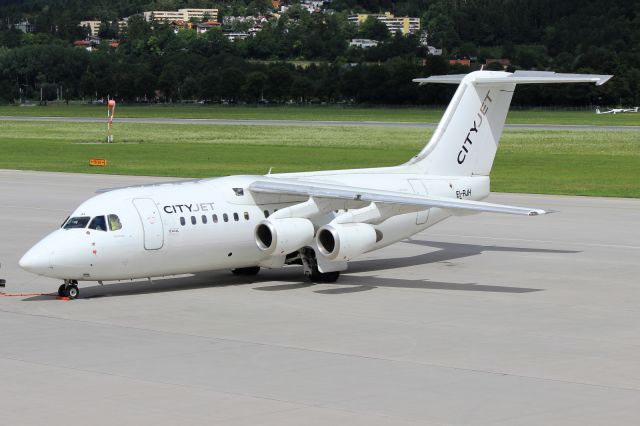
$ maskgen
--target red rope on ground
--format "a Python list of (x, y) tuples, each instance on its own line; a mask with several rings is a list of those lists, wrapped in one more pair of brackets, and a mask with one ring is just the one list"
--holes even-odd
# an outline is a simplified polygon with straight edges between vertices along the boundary
[(6, 293), (0, 292), (0, 297), (24, 297), (43, 296), (47, 296), (56, 297), (57, 299), (64, 300), (69, 300), (69, 298), (67, 297), (61, 297), (54, 293), (50, 293), (46, 294), (42, 293)]

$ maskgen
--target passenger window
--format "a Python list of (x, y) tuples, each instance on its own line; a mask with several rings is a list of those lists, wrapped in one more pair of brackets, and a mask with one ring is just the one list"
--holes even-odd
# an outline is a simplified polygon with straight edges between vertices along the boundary
[(102, 231), (107, 231), (106, 221), (104, 216), (97, 216), (90, 222), (89, 227), (89, 229), (92, 229)]
[(269, 212), (268, 210), (264, 210), (264, 217), (267, 218), (269, 217)]
[(233, 213), (233, 216), (235, 221), (239, 221), (239, 217), (238, 213)]
[(249, 219), (249, 214), (248, 212), (244, 212), (244, 219), (248, 221)]
[(225, 213), (224, 212), (223, 217), (224, 222), (228, 222), (229, 219), (227, 214)]
[(186, 225), (186, 221), (184, 217), (180, 217), (180, 223), (183, 227), (184, 226)]
[(108, 214), (108, 222), (110, 231), (116, 231), (121, 229), (122, 225), (118, 216), (114, 214), (110, 214), (109, 216)]
[(218, 223), (218, 218), (217, 214), (213, 214), (212, 217), (214, 223)]
[(89, 222), (90, 218), (91, 217), (74, 217), (70, 219), (69, 219), (65, 225), (64, 224), (64, 229), (81, 228), (85, 228)]
[(202, 215), (201, 220), (202, 218), (202, 223), (205, 224), (207, 223), (207, 217), (206, 215)]
[(196, 225), (197, 221), (195, 216), (191, 216), (191, 223), (194, 225)]

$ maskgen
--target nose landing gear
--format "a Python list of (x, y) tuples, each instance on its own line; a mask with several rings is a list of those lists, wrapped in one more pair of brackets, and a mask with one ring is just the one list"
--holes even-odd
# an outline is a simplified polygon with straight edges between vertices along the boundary
[(79, 294), (79, 290), (77, 284), (77, 280), (65, 280), (64, 284), (60, 285), (58, 289), (58, 295), (62, 297), (67, 297), (71, 299), (76, 299)]

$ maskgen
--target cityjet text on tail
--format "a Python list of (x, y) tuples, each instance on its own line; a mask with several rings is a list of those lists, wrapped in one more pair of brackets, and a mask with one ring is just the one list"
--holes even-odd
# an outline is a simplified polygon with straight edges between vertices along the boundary
[(513, 72), (478, 71), (465, 75), (432, 76), (413, 80), (419, 83), (451, 83), (459, 86), (433, 136), (421, 152), (404, 164), (392, 167), (249, 176), (236, 176), (123, 188), (105, 191), (82, 203), (60, 227), (32, 247), (20, 260), (20, 267), (33, 273), (62, 280), (58, 293), (73, 298), (78, 297), (78, 282), (148, 278), (223, 269), (228, 269), (240, 274), (257, 274), (260, 269), (299, 265), (302, 273), (314, 282), (335, 282), (353, 258), (407, 238), (451, 216), (485, 212), (533, 216), (548, 213), (540, 209), (493, 204), (480, 201), (490, 194), (490, 173), (516, 84), (543, 83), (604, 83), (612, 76), (520, 71)]

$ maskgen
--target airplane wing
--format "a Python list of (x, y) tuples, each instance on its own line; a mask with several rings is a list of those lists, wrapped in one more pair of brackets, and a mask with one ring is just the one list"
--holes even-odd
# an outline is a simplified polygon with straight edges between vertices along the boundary
[[(517, 84), (538, 83), (572, 83), (587, 82), (594, 83), (599, 86), (605, 83), (614, 76), (610, 75), (572, 74), (559, 73), (544, 71), (530, 71), (518, 70), (513, 73), (497, 73), (494, 75), (482, 75), (477, 77), (472, 83), (477, 86), (484, 85), (493, 85), (501, 83), (513, 83)], [(461, 74), (457, 75), (445, 75), (433, 76), (426, 78), (416, 78), (411, 81), (419, 83), (422, 85), (432, 83), (459, 84), (466, 75)]]
[(533, 216), (551, 213), (551, 211), (530, 208), (496, 204), (477, 201), (425, 196), (402, 192), (377, 190), (372, 188), (362, 188), (328, 184), (321, 182), (296, 180), (276, 178), (266, 178), (250, 184), (249, 190), (254, 193), (289, 195), (299, 195), (318, 198), (341, 200), (349, 200), (361, 203), (371, 202), (410, 207), (414, 207), (418, 210), (434, 207), (446, 209), (467, 211), (500, 213)]

